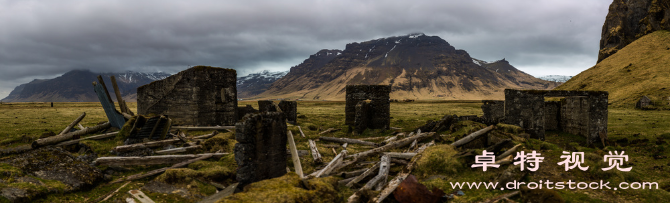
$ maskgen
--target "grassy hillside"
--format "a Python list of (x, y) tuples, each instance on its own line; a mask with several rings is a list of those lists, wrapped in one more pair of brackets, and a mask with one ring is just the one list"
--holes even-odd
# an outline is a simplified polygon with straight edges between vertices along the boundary
[(639, 98), (644, 95), (648, 95), (653, 100), (655, 105), (662, 107), (668, 107), (670, 92), (670, 32), (666, 31), (657, 31), (639, 39), (628, 45), (615, 54), (609, 57), (587, 70), (574, 77), (562, 85), (556, 88), (558, 90), (600, 90), (609, 91), (610, 94), (609, 99), (613, 106), (620, 107), (633, 107)]

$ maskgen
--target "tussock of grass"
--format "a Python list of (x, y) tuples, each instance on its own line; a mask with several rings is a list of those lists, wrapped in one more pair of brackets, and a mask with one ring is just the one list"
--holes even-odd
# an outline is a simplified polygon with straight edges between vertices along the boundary
[(292, 202), (296, 203), (309, 202), (336, 202), (338, 199), (338, 192), (335, 186), (337, 183), (338, 178), (333, 177), (319, 178), (307, 180), (307, 183), (311, 189), (307, 189), (303, 188), (300, 178), (294, 173), (289, 173), (281, 177), (265, 180), (250, 184), (244, 188), (244, 192), (237, 193), (218, 202)]
[(464, 168), (462, 164), (454, 157), (458, 152), (450, 145), (444, 144), (440, 144), (431, 147), (427, 149), (423, 153), (422, 157), (416, 162), (417, 166), (416, 165), (415, 175), (420, 178), (424, 178), (429, 176), (438, 174), (443, 175), (449, 175), (456, 174)]

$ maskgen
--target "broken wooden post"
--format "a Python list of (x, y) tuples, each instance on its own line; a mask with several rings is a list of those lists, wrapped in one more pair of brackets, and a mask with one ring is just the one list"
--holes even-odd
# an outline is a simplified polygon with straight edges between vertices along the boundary
[(293, 136), (292, 132), (290, 131), (291, 130), (287, 131), (287, 140), (289, 144), (289, 147), (291, 151), (292, 159), (294, 166), (296, 174), (301, 178), (304, 178), (304, 176), (301, 165), (300, 160)]
[(384, 188), (382, 190), (372, 201), (377, 203), (381, 203), (384, 199), (394, 191), (411, 172), (417, 160), (419, 160), (427, 147), (434, 145), (434, 140), (429, 143), (424, 145), (418, 149), (416, 150), (417, 154), (410, 162), (410, 163), (403, 168), (402, 172), (399, 173), (394, 179), (390, 181), (388, 185)]
[(313, 159), (313, 162), (316, 163), (320, 163), (322, 162), (322, 158), (320, 153), (319, 152), (317, 147), (316, 146), (315, 142), (313, 140), (309, 139), (308, 142)]
[(369, 168), (364, 172), (346, 184), (347, 187), (351, 187), (356, 183), (362, 180), (374, 172), (380, 166), (380, 162), (377, 162), (376, 164)]
[[(59, 143), (54, 146), (65, 146), (74, 144), (78, 143), (83, 140), (94, 139), (103, 139), (107, 138), (114, 137), (117, 135), (118, 135), (118, 130), (117, 132), (113, 132), (104, 134), (91, 136), (84, 138), (62, 142)], [(89, 128), (84, 128), (87, 129)]]
[(302, 131), (300, 126), (297, 126), (299, 130), (300, 134), (302, 138), (305, 138), (305, 136), (303, 132), (304, 131)]
[[(93, 82), (94, 89), (109, 121), (111, 125), (112, 126), (121, 129), (125, 123), (126, 122), (126, 118), (119, 112), (116, 109), (113, 102), (111, 102), (111, 100), (106, 89), (103, 85)], [(101, 78), (98, 79), (102, 80)]]
[(75, 125), (79, 124), (79, 123), (86, 115), (86, 113), (84, 112), (70, 124), (60, 133), (57, 135), (62, 135), (67, 133), (71, 131), (71, 130)]
[(363, 141), (355, 139), (348, 138), (344, 138), (328, 137), (321, 136), (320, 135), (319, 140), (332, 142), (345, 143), (358, 144), (372, 146), (377, 146), (378, 144), (373, 142)]
[(485, 134), (494, 128), (494, 127), (492, 124), (491, 126), (484, 128), (472, 133), (465, 137), (459, 140), (452, 143), (451, 145), (455, 147), (458, 147), (468, 143), (472, 141), (476, 138), (484, 134)]
[(325, 167), (314, 174), (314, 177), (321, 177), (325, 175), (327, 175), (336, 167), (340, 164), (341, 164), (343, 160), (347, 153), (347, 150), (343, 150), (334, 158), (328, 163)]
[(192, 126), (194, 127), (186, 126), (172, 126), (171, 129), (188, 130), (222, 130), (231, 129), (235, 129), (235, 126)]
[(107, 122), (106, 123), (82, 130), (77, 131), (55, 136), (44, 138), (36, 140), (32, 143), (32, 147), (34, 148), (38, 148), (42, 146), (52, 145), (58, 143), (76, 138), (79, 138), (79, 136), (95, 132), (106, 129), (111, 127), (111, 123)]
[(173, 164), (185, 161), (186, 160), (198, 158), (204, 156), (210, 156), (213, 158), (221, 158), (229, 153), (206, 153), (204, 154), (175, 155), (161, 155), (155, 156), (133, 157), (100, 157), (95, 160), (96, 165), (109, 166), (118, 166), (141, 165), (146, 165), (169, 164)]
[(125, 111), (128, 109), (126, 108), (125, 103), (123, 99), (120, 91), (116, 81), (115, 76), (110, 76), (110, 77), (115, 94), (115, 95), (117, 99), (117, 103), (119, 104), (119, 108), (121, 112), (125, 113), (129, 113)]
[(381, 157), (380, 165), (380, 169), (377, 180), (377, 183), (373, 183), (373, 184), (370, 188), (374, 186), (376, 191), (380, 190), (386, 185), (389, 171), (390, 167), (390, 159), (391, 159), (389, 155), (385, 155)]

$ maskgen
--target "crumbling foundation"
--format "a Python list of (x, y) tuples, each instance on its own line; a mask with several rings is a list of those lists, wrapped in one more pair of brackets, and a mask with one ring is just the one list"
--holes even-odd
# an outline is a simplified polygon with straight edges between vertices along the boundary
[(241, 122), (236, 123), (236, 128), (235, 137), (237, 141), (234, 148), (235, 155), (235, 159), (238, 165), (236, 177), (239, 182), (241, 187), (248, 184), (262, 180), (278, 177), (286, 174), (287, 148), (286, 149), (287, 139), (287, 128), (284, 114), (277, 112), (263, 112), (256, 114), (249, 114), (245, 116)]

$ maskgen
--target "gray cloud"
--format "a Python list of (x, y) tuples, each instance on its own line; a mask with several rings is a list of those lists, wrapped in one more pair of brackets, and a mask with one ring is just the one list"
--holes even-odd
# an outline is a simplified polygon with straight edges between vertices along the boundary
[(47, 78), (75, 69), (88, 69), (101, 72), (112, 72), (128, 70), (177, 72), (191, 65), (209, 65), (237, 69), (240, 75), (267, 69), (286, 70), (321, 49), (343, 49), (346, 43), (365, 41), (383, 37), (419, 32), (442, 37), (458, 49), (465, 49), (473, 57), (485, 60), (496, 60), (504, 57), (520, 69), (534, 75), (557, 74), (574, 75), (595, 64), (601, 28), (611, 1), (544, 0), (540, 1), (517, 0), (499, 1), (490, 0), (470, 1), (406, 1), (402, 0), (382, 1), (325, 0), (251, 1), (122, 1), (84, 1), (74, 0), (52, 1), (24, 0), (0, 0), (0, 81), (0, 97), (6, 96), (16, 84), (27, 82), (35, 78)]

